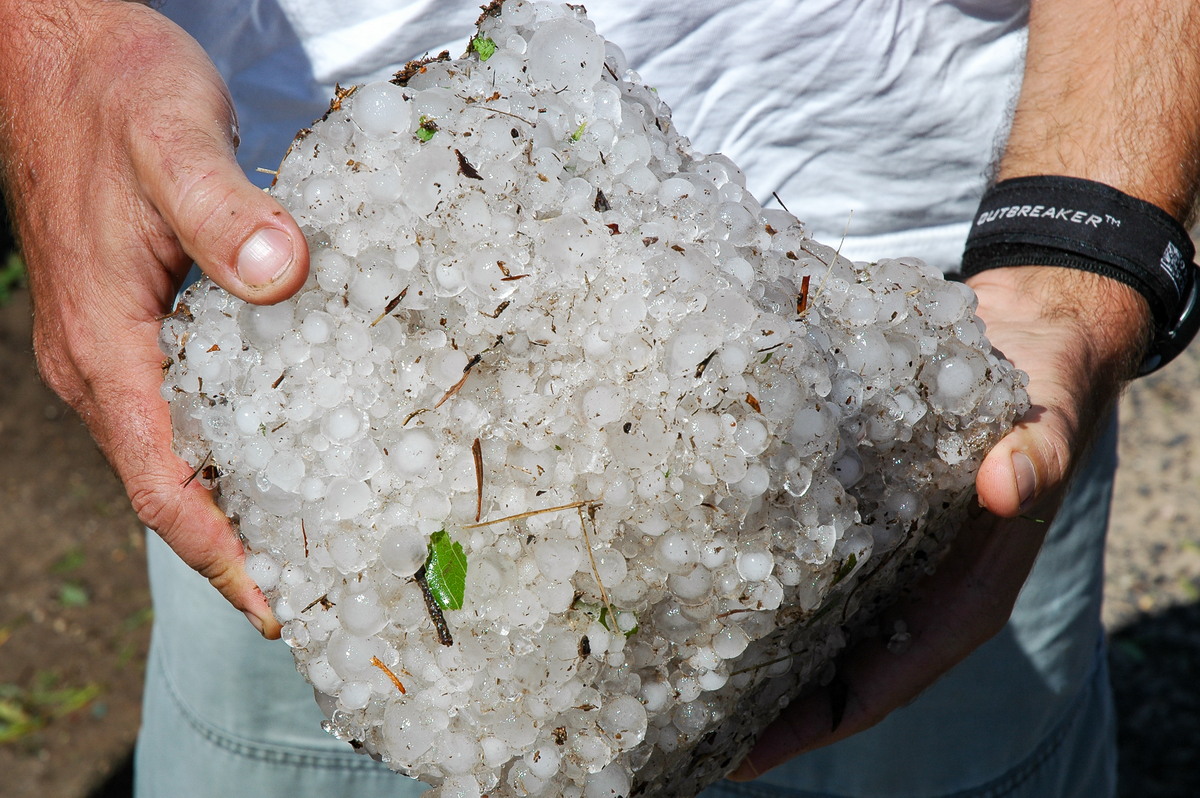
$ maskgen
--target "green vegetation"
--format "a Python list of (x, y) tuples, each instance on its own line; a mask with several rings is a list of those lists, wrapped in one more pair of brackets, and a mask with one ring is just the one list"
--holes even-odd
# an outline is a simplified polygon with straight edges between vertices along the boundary
[(100, 685), (92, 683), (79, 687), (58, 687), (59, 675), (43, 671), (36, 674), (33, 685), (27, 687), (14, 684), (0, 684), (0, 744), (13, 742), (34, 733), (53, 721), (85, 707), (101, 693)]
[(25, 284), (26, 278), (26, 273), (23, 261), (17, 253), (13, 252), (8, 254), (6, 261), (0, 269), (0, 305), (6, 304), (11, 298), (14, 292)]

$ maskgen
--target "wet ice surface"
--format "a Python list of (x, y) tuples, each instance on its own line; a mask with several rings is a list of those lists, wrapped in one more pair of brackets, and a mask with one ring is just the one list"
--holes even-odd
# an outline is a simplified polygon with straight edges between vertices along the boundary
[[(221, 505), (237, 521), (248, 551), (247, 568), (269, 597), (301, 672), (316, 687), (332, 733), (452, 796), (691, 795), (730, 768), (786, 696), (822, 671), (844, 642), (845, 623), (921, 572), (944, 547), (946, 525), (969, 496), (978, 461), (1027, 403), (1020, 374), (989, 354), (970, 291), (912, 258), (853, 264), (812, 239), (793, 216), (761, 208), (728, 158), (696, 154), (672, 126), (668, 109), (580, 13), (552, 4), (510, 2), (482, 25), (463, 59), (428, 63), (403, 84), (379, 83), (342, 93), (326, 119), (294, 143), (273, 189), (309, 236), (314, 274), (294, 300), (270, 307), (252, 307), (202, 281), (164, 325), (163, 347), (173, 361), (164, 387), (185, 459), (218, 467)], [(441, 531), (461, 545), (467, 566), (461, 609), (431, 608), (417, 577)]]

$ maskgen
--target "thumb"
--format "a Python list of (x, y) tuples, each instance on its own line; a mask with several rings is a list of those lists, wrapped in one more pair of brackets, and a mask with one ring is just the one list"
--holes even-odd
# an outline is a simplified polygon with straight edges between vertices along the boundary
[(1034, 406), (1021, 422), (987, 454), (977, 474), (976, 487), (980, 503), (995, 515), (1010, 518), (1029, 513), (1045, 498), (1057, 495), (1068, 478), (1071, 461), (1068, 425), (1062, 417), (1049, 408)]
[(169, 135), (145, 135), (136, 150), (136, 165), (146, 197), (171, 229), (182, 248), (210, 278), (233, 295), (256, 304), (274, 304), (292, 295), (303, 285), (308, 273), (308, 250), (303, 234), (294, 220), (275, 199), (248, 181), (234, 157), (235, 125), (232, 106), (222, 87), (214, 114), (196, 114), (192, 119), (175, 116)]

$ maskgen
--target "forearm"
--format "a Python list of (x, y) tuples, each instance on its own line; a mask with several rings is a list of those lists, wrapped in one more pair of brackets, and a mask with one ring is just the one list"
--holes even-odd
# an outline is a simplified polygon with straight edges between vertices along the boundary
[[(1162, 208), (1182, 222), (1191, 211), (1200, 171), (1200, 57), (1194, 44), (1200, 36), (1200, 5), (1186, 0), (1036, 0), (1032, 4), (1026, 69), (1009, 139), (999, 166), (999, 179), (1041, 174), (1077, 177), (1104, 183)], [(1150, 334), (1149, 308), (1139, 293), (1114, 280), (1075, 270), (1042, 268), (1033, 270), (1003, 269), (984, 273), (972, 283), (978, 288), (1018, 291), (1029, 300), (1031, 316), (1071, 322), (1080, 330), (1080, 342), (1073, 364), (1100, 393), (1111, 394), (1123, 379), (1135, 374)]]
[(1100, 181), (1156, 205), (1183, 221), (1191, 211), (1200, 170), (1200, 6), (1194, 0), (1033, 0), (1031, 12), (1026, 70), (1009, 140), (999, 168), (1000, 179), (1035, 174), (1058, 174)]

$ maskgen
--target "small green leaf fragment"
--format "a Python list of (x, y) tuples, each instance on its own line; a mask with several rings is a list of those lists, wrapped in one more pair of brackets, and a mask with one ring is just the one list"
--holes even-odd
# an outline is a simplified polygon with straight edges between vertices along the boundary
[(571, 134), (570, 139), (572, 142), (576, 142), (580, 141), (586, 129), (587, 125), (586, 121), (581, 123), (575, 131)]
[(487, 37), (480, 34), (472, 38), (469, 49), (477, 53), (481, 62), (486, 62), (495, 52), (497, 47), (494, 41)]
[(769, 352), (761, 361), (761, 364), (765, 364), (770, 361), (773, 355), (773, 352)]
[(20, 256), (14, 252), (9, 254), (4, 264), (0, 266), (0, 306), (6, 304), (11, 298), (14, 292), (26, 283), (26, 274), (24, 264)]
[(622, 630), (622, 617), (633, 617), (631, 612), (616, 609), (612, 610), (615, 617), (615, 622), (610, 626), (608, 615), (608, 608), (601, 605), (597, 620), (605, 629), (611, 632), (620, 632), (627, 639), (639, 631), (639, 625), (634, 621), (633, 625), (627, 630)]
[(59, 603), (64, 607), (70, 608), (88, 606), (90, 599), (88, 592), (82, 585), (68, 582), (62, 585), (59, 592)]
[(66, 574), (76, 570), (85, 564), (86, 560), (86, 555), (84, 551), (81, 547), (73, 547), (64, 554), (51, 568), (51, 572), (55, 574)]
[(832, 584), (836, 585), (853, 571), (857, 564), (857, 558), (855, 554), (851, 553), (845, 562), (844, 561), (835, 574)]
[(465, 588), (468, 563), (462, 544), (452, 540), (446, 530), (441, 530), (430, 536), (429, 553), (425, 567), (426, 577), (430, 590), (438, 604), (444, 610), (457, 610), (462, 608), (465, 595)]
[(419, 124), (415, 134), (418, 139), (423, 142), (427, 142), (431, 140), (438, 130), (438, 127), (435, 120), (429, 117), (422, 115), (419, 120)]

